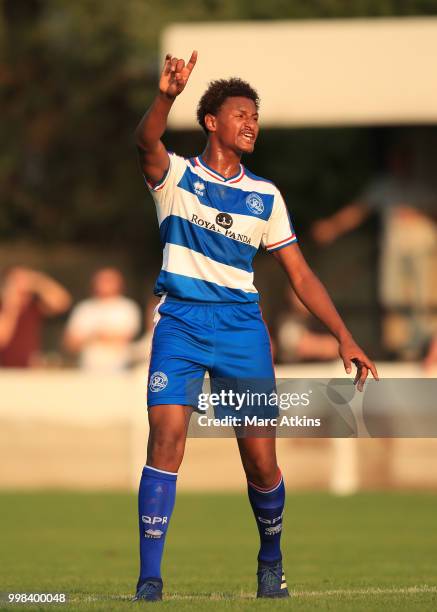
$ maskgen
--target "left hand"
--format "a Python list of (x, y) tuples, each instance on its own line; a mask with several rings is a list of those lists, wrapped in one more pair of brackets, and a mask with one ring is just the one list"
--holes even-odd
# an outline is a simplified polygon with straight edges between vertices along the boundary
[(357, 366), (357, 372), (354, 381), (354, 385), (357, 385), (357, 389), (361, 392), (370, 370), (374, 379), (379, 380), (378, 372), (375, 365), (367, 356), (364, 352), (355, 342), (352, 338), (340, 341), (339, 350), (339, 354), (343, 361), (346, 373), (350, 374), (352, 370), (352, 362)]

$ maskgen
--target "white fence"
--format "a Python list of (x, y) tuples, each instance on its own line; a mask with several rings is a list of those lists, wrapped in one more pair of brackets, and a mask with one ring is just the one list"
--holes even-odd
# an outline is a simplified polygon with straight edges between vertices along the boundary
[[(0, 488), (135, 489), (144, 462), (147, 434), (147, 418), (145, 405), (146, 369), (115, 375), (99, 375), (67, 370), (0, 371)], [(339, 493), (347, 493), (363, 488), (437, 488), (437, 439), (314, 439), (278, 439), (278, 457), (289, 488), (305, 488), (330, 489)], [(189, 438), (178, 486), (183, 489), (239, 489), (246, 485), (234, 439)], [(336, 363), (329, 365), (316, 365), (277, 367), (277, 378), (327, 378), (344, 376), (343, 365)], [(387, 377), (402, 378), (425, 376), (420, 367), (412, 364), (379, 364), (380, 375)]]

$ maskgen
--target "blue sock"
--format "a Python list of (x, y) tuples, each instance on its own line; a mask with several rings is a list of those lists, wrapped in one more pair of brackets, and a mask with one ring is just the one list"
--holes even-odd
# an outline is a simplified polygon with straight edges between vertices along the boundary
[(150, 578), (161, 578), (161, 562), (166, 534), (175, 501), (177, 474), (157, 469), (146, 465), (143, 470), (139, 490), (138, 501), (140, 544), (140, 573), (138, 583), (138, 587)]
[(283, 479), (281, 474), (280, 482), (269, 490), (265, 490), (249, 482), (248, 483), (248, 492), (249, 498), (256, 520), (260, 537), (260, 548), (258, 556), (258, 560), (268, 562), (274, 562), (282, 559), (280, 545), (280, 541), (282, 529), (282, 519), (285, 501), (285, 489)]

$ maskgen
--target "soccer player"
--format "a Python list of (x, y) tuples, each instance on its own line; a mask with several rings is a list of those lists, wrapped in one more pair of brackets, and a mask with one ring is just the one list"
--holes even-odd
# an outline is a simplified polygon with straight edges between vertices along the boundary
[[(253, 284), (252, 260), (260, 244), (284, 267), (293, 288), (306, 307), (326, 325), (339, 342), (339, 351), (347, 373), (351, 373), (352, 361), (357, 367), (355, 382), (361, 391), (369, 370), (377, 378), (375, 366), (353, 340), (321, 283), (309, 268), (302, 255), (281, 194), (272, 182), (254, 175), (241, 162), (242, 155), (253, 152), (258, 133), (258, 95), (250, 85), (238, 78), (213, 81), (198, 103), (197, 118), (208, 139), (203, 154), (189, 160), (168, 152), (161, 140), (172, 105), (185, 87), (196, 62), (197, 54), (194, 50), (187, 64), (181, 59), (167, 55), (159, 84), (159, 92), (135, 131), (142, 171), (156, 205), (163, 251), (163, 264), (155, 288), (155, 294), (163, 296), (156, 310), (148, 384), (148, 413), (150, 429), (146, 464), (143, 470), (139, 491), (140, 571), (135, 600), (155, 601), (162, 599), (161, 561), (165, 539), (175, 500), (177, 474), (183, 457), (189, 420), (197, 402), (190, 381), (202, 380), (207, 370), (216, 388), (244, 380), (265, 381), (266, 388), (274, 389), (274, 375), (269, 337), (258, 304), (258, 294)], [(284, 483), (275, 454), (275, 437), (238, 437), (238, 445), (248, 484), (248, 494), (259, 532), (260, 546), (258, 557), (258, 597), (289, 597), (283, 572), (280, 542), (285, 494)]]

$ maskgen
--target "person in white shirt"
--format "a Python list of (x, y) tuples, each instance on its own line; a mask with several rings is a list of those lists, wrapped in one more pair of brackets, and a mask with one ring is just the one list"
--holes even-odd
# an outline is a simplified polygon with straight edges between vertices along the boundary
[(122, 370), (128, 367), (130, 359), (129, 344), (139, 332), (141, 327), (141, 312), (139, 306), (132, 300), (123, 295), (125, 281), (120, 271), (114, 268), (104, 268), (97, 271), (92, 279), (92, 297), (79, 303), (74, 307), (67, 323), (64, 340), (64, 345), (68, 351), (78, 354), (80, 367), (87, 370), (110, 372)]

